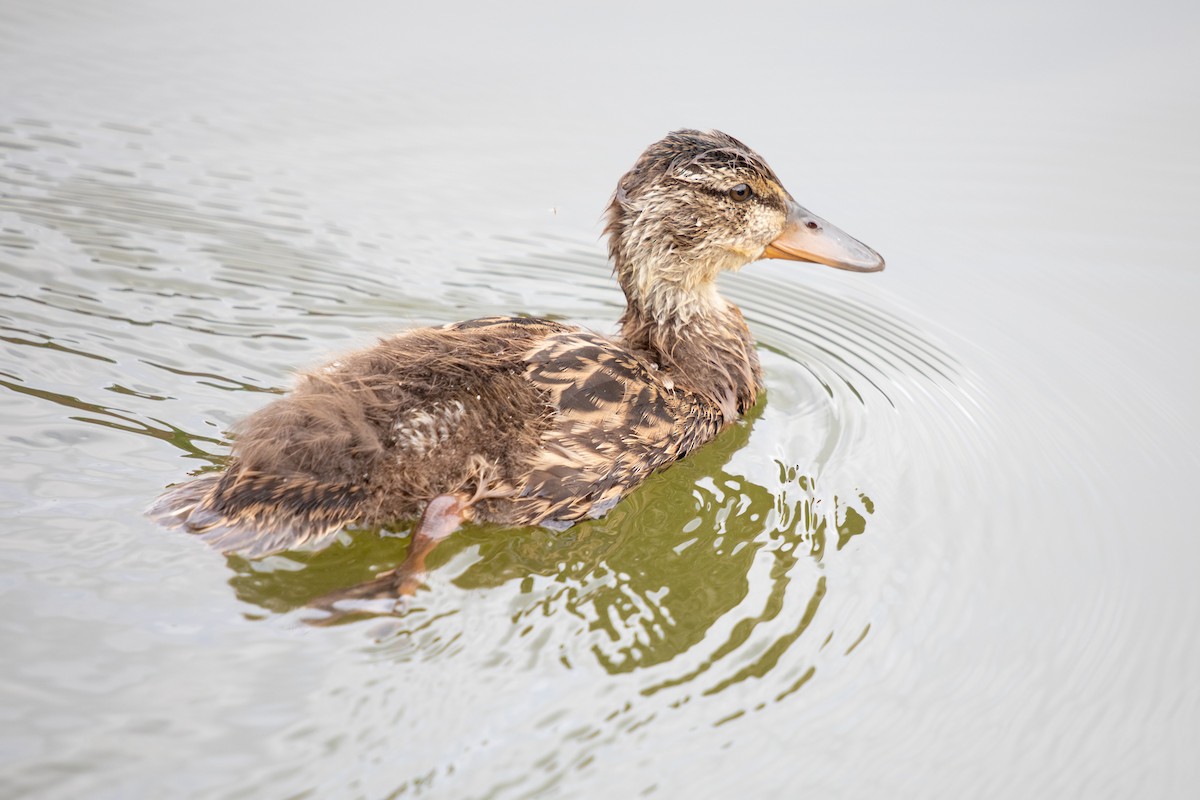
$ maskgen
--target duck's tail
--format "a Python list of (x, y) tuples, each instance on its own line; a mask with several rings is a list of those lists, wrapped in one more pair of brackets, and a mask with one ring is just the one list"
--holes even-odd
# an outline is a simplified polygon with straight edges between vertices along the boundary
[(181, 529), (199, 536), (224, 553), (253, 558), (303, 546), (317, 546), (351, 522), (362, 517), (366, 492), (362, 487), (324, 483), (307, 477), (251, 474), (236, 470), (201, 477), (167, 490), (146, 511), (147, 516), (166, 527)]

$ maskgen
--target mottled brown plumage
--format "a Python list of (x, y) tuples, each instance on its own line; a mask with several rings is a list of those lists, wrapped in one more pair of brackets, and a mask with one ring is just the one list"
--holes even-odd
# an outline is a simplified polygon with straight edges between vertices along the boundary
[(818, 261), (864, 272), (883, 268), (876, 254), (797, 206), (761, 157), (724, 133), (684, 130), (651, 145), (621, 181), (609, 207), (607, 233), (614, 270), (629, 302), (616, 339), (547, 320), (495, 317), (408, 331), (301, 376), (293, 392), (249, 417), (237, 428), (232, 457), (224, 472), (207, 475), (168, 490), (147, 512), (162, 523), (201, 535), (222, 551), (255, 557), (302, 545), (315, 546), (349, 523), (383, 523), (418, 516), (438, 497), (438, 537), (453, 529), (454, 520), (466, 517), (512, 525), (562, 526), (602, 514), (651, 473), (702, 446), (754, 404), (761, 388), (761, 371), (751, 335), (739, 310), (716, 294), (716, 275), (764, 256)]

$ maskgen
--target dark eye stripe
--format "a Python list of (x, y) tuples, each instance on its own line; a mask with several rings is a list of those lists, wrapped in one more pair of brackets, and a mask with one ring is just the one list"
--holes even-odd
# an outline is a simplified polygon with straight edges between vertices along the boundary
[[(776, 196), (772, 193), (761, 194), (754, 192), (752, 188), (750, 196), (756, 203), (781, 210), (785, 210), (785, 204)], [(700, 184), (690, 184), (692, 191), (699, 191), (717, 198), (726, 199), (732, 199), (729, 189), (722, 189)]]

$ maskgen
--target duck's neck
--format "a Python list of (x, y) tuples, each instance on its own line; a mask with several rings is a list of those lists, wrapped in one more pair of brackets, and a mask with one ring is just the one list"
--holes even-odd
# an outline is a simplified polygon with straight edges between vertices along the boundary
[(659, 297), (660, 305), (647, 307), (646, 298), (640, 296), (636, 289), (622, 280), (628, 303), (620, 322), (623, 338), (630, 347), (643, 353), (663, 371), (665, 379), (677, 389), (692, 394), (721, 413), (726, 424), (738, 418), (755, 404), (761, 384), (761, 370), (753, 339), (738, 308), (718, 295), (714, 284), (706, 284), (704, 295), (675, 298)]

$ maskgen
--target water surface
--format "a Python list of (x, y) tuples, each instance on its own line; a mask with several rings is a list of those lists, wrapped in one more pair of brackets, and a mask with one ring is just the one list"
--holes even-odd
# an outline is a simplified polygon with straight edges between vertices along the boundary
[[(0, 9), (0, 470), (2, 630), (0, 784), (13, 797), (272, 797), (1185, 796), (1200, 775), (1192, 759), (1200, 726), (1191, 485), (1198, 472), (1196, 411), (1200, 118), (1185, 77), (1195, 73), (1197, 13), (1189, 7), (961, 10), (957, 7), (746, 10), (747, 27), (769, 15), (776, 43), (732, 37), (724, 6), (689, 4), (685, 13), (529, 5), (468, 15), (377, 6), (217, 5), (196, 11), (49, 3)], [(765, 401), (712, 445), (654, 478), (606, 517), (562, 532), (467, 526), (436, 551), (428, 587), (404, 615), (362, 613), (330, 623), (306, 604), (397, 565), (407, 551), (407, 525), (348, 532), (326, 550), (244, 562), (150, 525), (140, 511), (164, 486), (221, 461), (232, 424), (285, 390), (292, 372), (401, 328), (497, 313), (548, 315), (610, 332), (622, 306), (598, 240), (598, 218), (616, 179), (647, 143), (676, 126), (721, 127), (760, 149), (800, 201), (885, 253), (890, 269), (875, 277), (765, 261), (722, 281), (756, 333), (768, 384)]]

